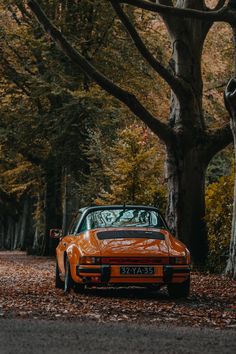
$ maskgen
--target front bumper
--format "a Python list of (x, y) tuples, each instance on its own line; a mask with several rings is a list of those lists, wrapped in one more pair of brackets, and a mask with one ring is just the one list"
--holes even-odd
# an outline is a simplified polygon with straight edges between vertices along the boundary
[(120, 274), (120, 265), (103, 265), (99, 266), (81, 265), (76, 265), (76, 275), (81, 283), (81, 279), (85, 283), (91, 283), (112, 284), (116, 283), (125, 284), (151, 284), (155, 283), (159, 284), (178, 283), (184, 282), (189, 277), (190, 271), (190, 265), (153, 265), (154, 269), (154, 274), (150, 275), (126, 275)]

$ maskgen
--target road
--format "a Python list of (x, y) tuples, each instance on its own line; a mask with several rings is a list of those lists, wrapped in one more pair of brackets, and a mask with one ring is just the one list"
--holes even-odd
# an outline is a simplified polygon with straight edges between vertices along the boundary
[(30, 354), (53, 353), (57, 354), (89, 353), (166, 353), (199, 353), (203, 354), (218, 353), (225, 354), (230, 353), (236, 353), (236, 330), (231, 330), (202, 329), (186, 327), (174, 327), (141, 325), (118, 323), (98, 323), (90, 321), (81, 322), (77, 321), (63, 321), (59, 320), (55, 321), (41, 320), (17, 319), (0, 319), (0, 354)]

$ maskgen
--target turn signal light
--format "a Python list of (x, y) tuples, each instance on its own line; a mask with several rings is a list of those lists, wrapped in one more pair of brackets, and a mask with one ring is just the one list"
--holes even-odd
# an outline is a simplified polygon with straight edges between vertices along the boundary
[(80, 264), (83, 265), (97, 265), (101, 264), (101, 259), (100, 257), (86, 256), (82, 256), (80, 259)]
[(183, 256), (179, 257), (170, 257), (170, 264), (177, 265), (182, 265), (187, 264), (187, 258), (186, 256)]

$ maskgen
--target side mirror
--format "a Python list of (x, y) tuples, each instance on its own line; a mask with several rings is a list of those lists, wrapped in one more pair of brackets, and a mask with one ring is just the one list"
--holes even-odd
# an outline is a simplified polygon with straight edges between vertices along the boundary
[(50, 237), (55, 238), (53, 239), (58, 239), (62, 237), (63, 236), (62, 229), (50, 229), (50, 234), (49, 232)]

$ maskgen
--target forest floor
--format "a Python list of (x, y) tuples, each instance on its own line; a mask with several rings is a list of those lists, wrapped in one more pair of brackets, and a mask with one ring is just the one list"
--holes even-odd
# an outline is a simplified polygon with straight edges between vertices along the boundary
[(93, 320), (99, 322), (123, 322), (159, 325), (163, 324), (224, 329), (236, 329), (236, 282), (222, 276), (197, 273), (192, 273), (191, 294), (187, 300), (170, 300), (165, 287), (159, 291), (151, 291), (145, 288), (93, 288), (87, 289), (81, 294), (72, 293), (65, 295), (61, 289), (55, 289), (54, 283), (55, 265), (55, 259), (42, 257), (28, 256), (22, 252), (0, 252), (0, 318), (18, 318), (59, 320)]

